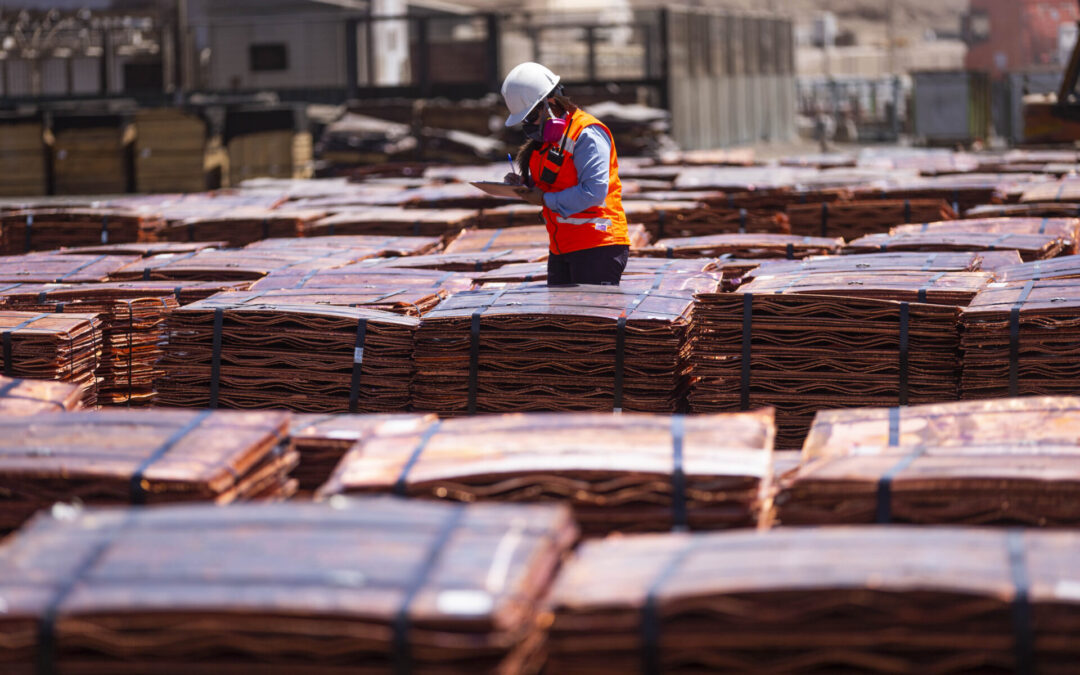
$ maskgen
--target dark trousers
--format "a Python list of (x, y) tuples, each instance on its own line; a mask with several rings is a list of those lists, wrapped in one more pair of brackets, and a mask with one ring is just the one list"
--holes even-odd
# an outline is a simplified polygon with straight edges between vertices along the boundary
[(618, 285), (628, 260), (629, 247), (625, 245), (611, 245), (592, 248), (565, 254), (549, 254), (547, 269), (548, 273), (548, 286), (573, 284)]

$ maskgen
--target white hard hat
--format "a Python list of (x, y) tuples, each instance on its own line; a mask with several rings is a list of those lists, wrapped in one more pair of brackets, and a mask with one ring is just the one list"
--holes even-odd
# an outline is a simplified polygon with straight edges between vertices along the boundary
[(508, 127), (521, 123), (529, 114), (554, 88), (559, 83), (560, 78), (543, 65), (533, 62), (527, 62), (517, 65), (505, 78), (501, 90), (502, 95), (510, 112), (505, 124)]

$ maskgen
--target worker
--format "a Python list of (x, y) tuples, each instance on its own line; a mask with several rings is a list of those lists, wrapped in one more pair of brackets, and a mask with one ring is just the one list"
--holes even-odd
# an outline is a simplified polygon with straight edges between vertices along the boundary
[(597, 119), (572, 103), (565, 95), (558, 76), (541, 64), (526, 62), (515, 67), (505, 79), (501, 91), (510, 113), (506, 120), (507, 128), (521, 124), (527, 140), (517, 155), (518, 172), (506, 175), (506, 182), (521, 186), (516, 192), (525, 201), (541, 207), (549, 236), (548, 285), (585, 284), (618, 285), (628, 260), (629, 244), (627, 221), (622, 204), (617, 155), (610, 130)]

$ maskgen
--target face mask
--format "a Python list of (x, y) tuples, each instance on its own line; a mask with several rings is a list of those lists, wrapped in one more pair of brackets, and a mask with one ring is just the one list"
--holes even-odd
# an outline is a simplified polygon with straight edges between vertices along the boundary
[(537, 142), (554, 143), (559, 141), (565, 133), (568, 122), (564, 119), (554, 117), (549, 105), (545, 104), (547, 111), (547, 117), (542, 126), (538, 123), (531, 124), (527, 122), (523, 124), (522, 129), (526, 137)]

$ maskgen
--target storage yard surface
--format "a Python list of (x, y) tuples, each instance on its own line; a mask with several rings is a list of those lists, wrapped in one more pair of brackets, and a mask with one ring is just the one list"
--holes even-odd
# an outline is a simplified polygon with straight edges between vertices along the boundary
[[(1080, 155), (1071, 150), (968, 153), (887, 148), (759, 160), (744, 152), (695, 152), (619, 162), (633, 249), (620, 287), (546, 286), (547, 235), (537, 208), (488, 196), (467, 183), (501, 178), (507, 165), (451, 166), (388, 164), (341, 178), (235, 179), (236, 187), (216, 191), (96, 197), (21, 197), (15, 187), (0, 200), (0, 583), (0, 673), (372, 673), (879, 672), (1075, 672), (1080, 656), (1080, 232)], [(57, 169), (56, 179), (115, 193), (114, 170)], [(141, 153), (148, 185), (169, 179), (174, 160)], [(203, 167), (178, 141), (173, 159)]]

